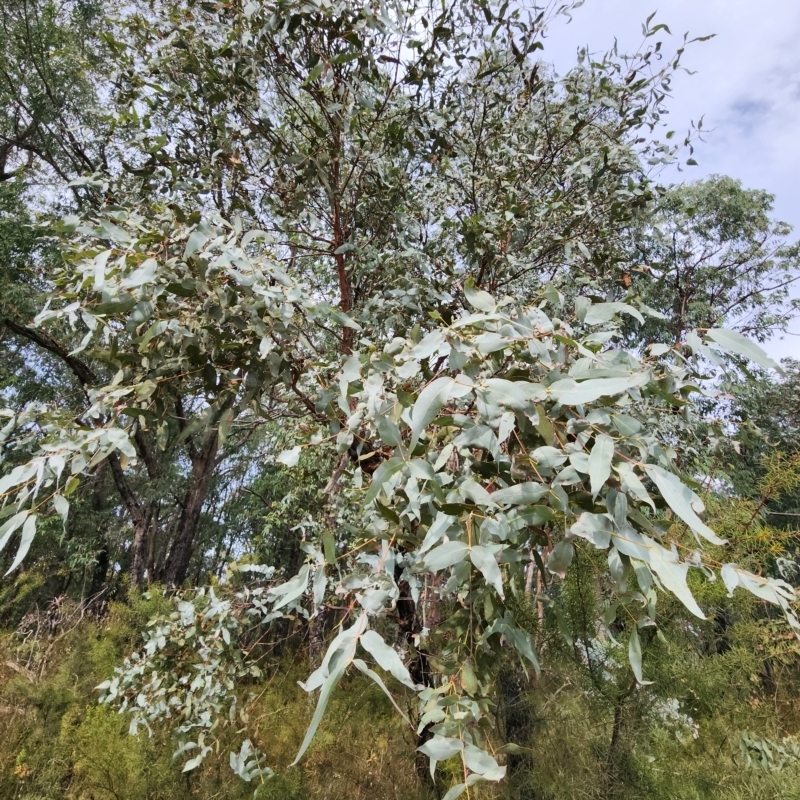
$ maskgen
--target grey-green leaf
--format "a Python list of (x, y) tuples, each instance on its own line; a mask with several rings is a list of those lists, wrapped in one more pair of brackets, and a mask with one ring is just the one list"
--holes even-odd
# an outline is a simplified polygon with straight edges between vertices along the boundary
[(743, 356), (765, 368), (782, 371), (780, 365), (767, 355), (765, 351), (757, 344), (737, 331), (715, 328), (707, 331), (707, 337), (727, 351)]
[(454, 379), (442, 376), (429, 383), (420, 393), (411, 412), (411, 441), (409, 445), (410, 450), (414, 449), (421, 433), (436, 417), (446, 401)]
[(428, 553), (424, 560), (424, 564), (425, 568), (431, 571), (438, 571), (449, 567), (464, 560), (467, 556), (470, 547), (465, 543), (458, 541), (449, 541), (435, 548)]
[(363, 648), (372, 655), (378, 665), (383, 669), (391, 674), (399, 681), (410, 688), (416, 688), (409, 673), (396, 651), (388, 645), (378, 633), (372, 630), (367, 630), (360, 638), (360, 643)]
[(481, 546), (473, 546), (470, 550), (470, 558), (474, 566), (482, 573), (487, 583), (493, 586), (502, 599), (504, 596), (502, 582), (502, 575), (496, 560), (495, 556), (489, 548)]
[(610, 476), (614, 449), (614, 439), (604, 434), (598, 434), (588, 460), (588, 469), (593, 497), (597, 496)]
[(36, 529), (36, 514), (29, 514), (26, 518), (22, 528), (20, 544), (13, 562), (5, 574), (7, 575), (12, 572), (23, 561), (29, 550), (35, 535)]
[(529, 505), (535, 503), (549, 492), (549, 487), (535, 482), (528, 482), (517, 484), (494, 492), (491, 496), (492, 501), (498, 504), (513, 505)]
[(704, 511), (704, 506), (699, 497), (680, 481), (676, 475), (656, 465), (643, 465), (645, 469), (660, 491), (662, 496), (676, 515), (682, 519), (693, 531), (714, 544), (721, 545), (726, 542), (716, 535), (699, 517), (697, 513)]

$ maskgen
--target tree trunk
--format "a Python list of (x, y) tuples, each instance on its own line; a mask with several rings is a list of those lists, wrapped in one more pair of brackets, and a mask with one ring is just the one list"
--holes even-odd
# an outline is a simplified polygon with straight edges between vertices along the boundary
[(193, 550), (194, 539), (202, 510), (208, 491), (210, 479), (216, 465), (216, 457), (219, 445), (218, 431), (214, 429), (206, 434), (204, 445), (193, 460), (190, 484), (184, 496), (176, 533), (163, 572), (163, 579), (170, 586), (179, 587), (186, 578)]

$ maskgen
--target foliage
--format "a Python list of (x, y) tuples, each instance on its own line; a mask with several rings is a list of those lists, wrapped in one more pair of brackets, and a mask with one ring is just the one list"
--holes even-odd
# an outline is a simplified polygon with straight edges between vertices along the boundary
[[(56, 76), (31, 44), (7, 55), (16, 71), (35, 66), (31, 85), (11, 97), (3, 149), (14, 176), (55, 175), (74, 197), (65, 216), (54, 201), (46, 232), (61, 255), (57, 266), (45, 259), (42, 239), (15, 238), (9, 251), (41, 265), (49, 299), (32, 320), (36, 282), (12, 264), (29, 309), (3, 318), (17, 357), (36, 348), (30, 376), (10, 393), (3, 413), (0, 540), (8, 573), (37, 561), (41, 575), (60, 560), (81, 570), (80, 609), (130, 584), (134, 594), (163, 580), (172, 599), (128, 658), (101, 685), (104, 700), (159, 737), (171, 726), (186, 776), (213, 773), (221, 758), (241, 780), (271, 792), (275, 747), (269, 737), (249, 730), (261, 680), (292, 671), (272, 657), (282, 641), (307, 636), (311, 674), (300, 686), (319, 698), (291, 765), (311, 756), (339, 684), (359, 683), (394, 705), (436, 785), (438, 764), (448, 800), (525, 771), (526, 755), (506, 739), (530, 737), (525, 719), (502, 718), (497, 694), (561, 663), (576, 711), (585, 706), (611, 729), (601, 791), (619, 793), (623, 773), (650, 780), (631, 743), (659, 719), (692, 738), (697, 715), (722, 714), (665, 692), (688, 676), (702, 690), (705, 673), (694, 664), (716, 645), (697, 635), (713, 614), (741, 615), (734, 624), (769, 622), (767, 642), (780, 641), (778, 618), (798, 629), (788, 547), (760, 516), (773, 496), (797, 484), (791, 445), (769, 462), (755, 503), (727, 496), (735, 469), (724, 446), (713, 454), (700, 413), (729, 411), (718, 379), (779, 368), (743, 331), (762, 339), (794, 311), (785, 288), (796, 278), (797, 250), (786, 244), (789, 229), (770, 220), (771, 198), (723, 178), (668, 190), (656, 184), (651, 170), (684, 157), (692, 142), (660, 134), (670, 82), (688, 39), (665, 59), (666, 26), (646, 21), (641, 53), (588, 56), (561, 78), (536, 58), (550, 19), (571, 9), (481, 4), (262, 2), (218, 4), (165, 0), (103, 16), (98, 38), (80, 45), (95, 7), (10, 6), (9, 41), (17, 48), (34, 20), (57, 46)], [(75, 770), (114, 794), (150, 750), (107, 759), (76, 759)], [(118, 722), (105, 708), (83, 718), (75, 739), (91, 750)], [(715, 664), (738, 685), (752, 653), (732, 646)], [(142, 772), (141, 793), (166, 779), (160, 769)], [(690, 657), (655, 658), (661, 646), (687, 649)], [(30, 394), (39, 374), (57, 391)], [(722, 453), (723, 479), (704, 466)]]

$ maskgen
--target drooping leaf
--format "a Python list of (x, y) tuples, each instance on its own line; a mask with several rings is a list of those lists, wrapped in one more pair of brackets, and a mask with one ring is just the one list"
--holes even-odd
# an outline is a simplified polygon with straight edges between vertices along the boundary
[(588, 468), (593, 498), (598, 495), (610, 476), (614, 449), (614, 439), (604, 434), (600, 434), (596, 436), (594, 445), (589, 456)]
[(482, 574), (489, 585), (493, 586), (502, 599), (504, 597), (502, 581), (502, 575), (496, 560), (495, 556), (489, 548), (477, 545), (470, 548), (470, 558), (473, 564)]
[(373, 630), (368, 630), (360, 637), (359, 642), (364, 649), (371, 654), (380, 667), (391, 674), (399, 681), (410, 688), (416, 688), (408, 671), (397, 652), (387, 644), (379, 634)]
[(454, 382), (452, 378), (442, 376), (429, 383), (420, 393), (411, 412), (411, 441), (408, 448), (413, 451), (422, 432), (436, 417), (446, 401)]
[(690, 489), (674, 474), (656, 465), (645, 464), (644, 468), (649, 476), (657, 486), (664, 499), (675, 513), (681, 519), (695, 532), (713, 544), (720, 545), (725, 544), (725, 540), (720, 539), (699, 517), (698, 513), (704, 511), (704, 505), (698, 496)]
[(22, 529), (19, 547), (13, 562), (5, 574), (7, 575), (14, 571), (21, 563), (27, 554), (29, 550), (36, 533), (36, 524), (37, 514), (28, 514), (25, 519)]
[(767, 354), (759, 345), (737, 331), (719, 328), (713, 328), (706, 333), (707, 337), (724, 349), (737, 355), (741, 355), (765, 368), (782, 372), (780, 365), (771, 358)]

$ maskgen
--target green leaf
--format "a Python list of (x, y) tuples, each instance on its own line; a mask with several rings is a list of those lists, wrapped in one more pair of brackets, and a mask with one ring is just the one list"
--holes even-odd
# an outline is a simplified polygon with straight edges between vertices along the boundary
[(743, 356), (765, 368), (782, 372), (780, 365), (767, 355), (765, 351), (757, 344), (737, 331), (717, 328), (708, 330), (706, 336), (725, 350)]
[(400, 457), (394, 457), (380, 464), (373, 475), (371, 484), (364, 498), (364, 503), (368, 504), (377, 498), (381, 487), (385, 481), (402, 469), (405, 463)]
[(426, 569), (434, 572), (445, 569), (455, 564), (465, 560), (469, 551), (469, 547), (466, 543), (458, 541), (449, 541), (435, 548), (428, 553), (423, 562)]
[(715, 534), (697, 515), (704, 510), (704, 505), (699, 497), (679, 480), (676, 475), (658, 466), (645, 464), (644, 468), (659, 490), (662, 496), (676, 515), (682, 519), (693, 531), (706, 539), (713, 544), (721, 545), (727, 543)]
[(359, 639), (361, 646), (372, 655), (378, 665), (387, 672), (394, 676), (397, 680), (412, 689), (416, 688), (407, 669), (396, 651), (388, 645), (378, 633), (373, 630), (368, 630)]
[(488, 293), (476, 287), (471, 277), (465, 282), (464, 289), (465, 296), (469, 304), (481, 312), (492, 313), (496, 310), (497, 304), (494, 298)]
[(7, 575), (14, 571), (21, 563), (29, 551), (32, 542), (36, 531), (36, 514), (29, 514), (25, 520), (22, 530), (20, 544), (13, 562), (5, 574)]
[(408, 450), (413, 451), (423, 430), (435, 419), (447, 399), (454, 382), (452, 378), (442, 376), (432, 381), (421, 391), (415, 403), (411, 413), (411, 440)]
[(595, 437), (595, 441), (588, 460), (588, 469), (593, 497), (596, 498), (610, 477), (614, 448), (614, 439), (604, 434), (599, 434)]
[(336, 560), (335, 551), (335, 541), (333, 532), (329, 530), (325, 530), (322, 535), (322, 541), (325, 559), (328, 564), (334, 564)]
[(549, 492), (549, 487), (535, 482), (527, 482), (508, 487), (497, 491), (491, 494), (491, 498), (494, 503), (508, 505), (530, 505), (535, 503)]
[(501, 598), (504, 598), (502, 579), (502, 575), (496, 560), (495, 556), (489, 548), (482, 546), (473, 546), (470, 550), (470, 558), (473, 564), (482, 574), (487, 583), (493, 586)]

